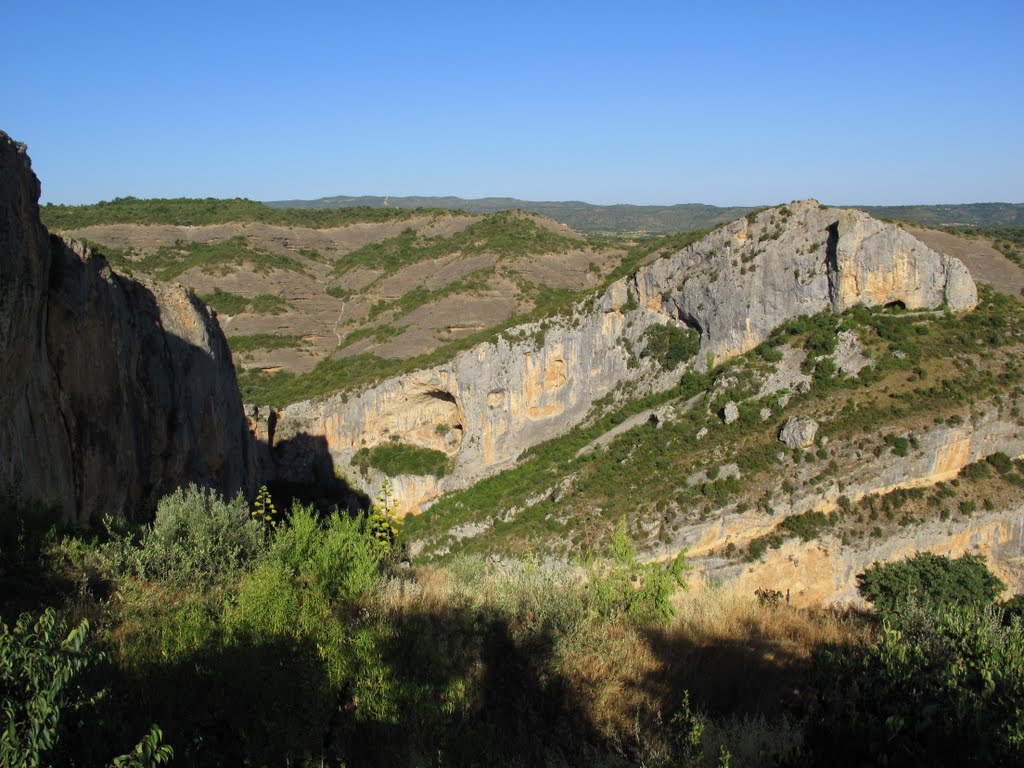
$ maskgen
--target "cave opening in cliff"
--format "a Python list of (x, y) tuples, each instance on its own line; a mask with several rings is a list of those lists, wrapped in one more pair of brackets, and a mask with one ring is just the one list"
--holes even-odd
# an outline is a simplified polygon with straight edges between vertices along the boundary
[(464, 426), (464, 418), (462, 409), (456, 397), (451, 393), (445, 390), (439, 389), (427, 389), (421, 392), (421, 397), (427, 399), (431, 399), (439, 401), (445, 404), (443, 419), (447, 428), (453, 430), (458, 430), (459, 435), (463, 434)]
[(429, 390), (423, 393), (425, 397), (430, 397), (447, 402), (457, 406), (457, 402), (455, 396), (448, 392), (443, 390), (438, 390)]
[(704, 330), (699, 322), (693, 317), (680, 311), (678, 315), (678, 321), (684, 325), (684, 326), (697, 332), (699, 336), (703, 337)]
[(884, 309), (895, 310), (906, 310), (906, 304), (901, 300), (896, 300), (884, 304)]

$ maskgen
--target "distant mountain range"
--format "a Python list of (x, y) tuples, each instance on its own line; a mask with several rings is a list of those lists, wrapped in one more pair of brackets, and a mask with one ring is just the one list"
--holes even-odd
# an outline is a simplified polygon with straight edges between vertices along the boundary
[[(499, 197), (473, 199), (421, 196), (399, 197), (364, 196), (336, 196), (310, 200), (292, 200), (267, 202), (270, 206), (286, 208), (333, 208), (367, 206), (372, 207), (457, 209), (476, 214), (486, 214), (509, 209), (519, 209), (543, 215), (586, 233), (618, 233), (661, 234), (698, 229), (733, 220), (755, 209), (750, 207), (721, 207), (694, 203), (662, 206), (652, 205), (596, 205), (578, 201), (542, 202)], [(877, 217), (912, 221), (933, 227), (957, 225), (983, 227), (1024, 226), (1024, 203), (973, 203), (953, 205), (879, 206), (843, 206), (859, 208)]]

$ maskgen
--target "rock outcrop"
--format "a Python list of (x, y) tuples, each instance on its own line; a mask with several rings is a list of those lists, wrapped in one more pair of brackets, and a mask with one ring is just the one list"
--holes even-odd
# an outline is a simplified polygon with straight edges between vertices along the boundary
[[(958, 260), (933, 252), (901, 229), (874, 220), (859, 211), (828, 209), (812, 201), (802, 201), (741, 219), (611, 285), (602, 298), (578, 306), (573, 316), (512, 330), (496, 343), (481, 344), (443, 365), (390, 379), (360, 392), (291, 405), (284, 411), (278, 434), (321, 434), (336, 465), (345, 472), (355, 452), (395, 439), (444, 452), (452, 459), (453, 472), (439, 481), (402, 483), (413, 495), (396, 494), (400, 512), (418, 512), (440, 493), (465, 486), (510, 464), (527, 448), (563, 433), (586, 417), (595, 402), (627, 384), (640, 394), (675, 384), (682, 366), (671, 372), (644, 354), (648, 327), (668, 324), (700, 333), (700, 352), (685, 365), (700, 370), (754, 348), (789, 319), (822, 311), (841, 311), (857, 304), (971, 310), (978, 295), (969, 273)], [(371, 472), (363, 487), (375, 496), (384, 476)]]
[(814, 201), (801, 201), (733, 222), (670, 258), (665, 258), (638, 272), (636, 279), (641, 303), (701, 331), (701, 357), (709, 356), (718, 362), (746, 352), (766, 340), (773, 330), (790, 319), (827, 310), (841, 312), (858, 304), (868, 306), (901, 305), (908, 308), (948, 308), (954, 311), (970, 310), (977, 304), (977, 291), (970, 274), (958, 259), (933, 252), (902, 229), (873, 219), (861, 211), (825, 208)]
[(808, 447), (813, 444), (819, 425), (814, 419), (790, 417), (780, 431), (779, 440), (791, 449)]
[(873, 540), (864, 546), (846, 546), (834, 535), (810, 542), (792, 538), (777, 549), (771, 549), (759, 562), (703, 571), (702, 575), (710, 582), (730, 583), (742, 593), (750, 594), (762, 586), (790, 591), (793, 605), (801, 607), (829, 604), (867, 607), (858, 594), (856, 576), (877, 562), (893, 562), (913, 557), (922, 551), (955, 558), (967, 554), (986, 556), (987, 566), (1008, 586), (1004, 598), (1024, 591), (1024, 504), (1016, 504), (1003, 510), (980, 513), (967, 524), (952, 524), (938, 520), (930, 521), (879, 540)]
[(0, 414), (0, 484), (14, 487), (25, 498), (60, 508), (65, 523), (82, 525), (108, 514), (135, 517), (152, 509), (160, 496), (189, 481), (207, 485), (230, 495), (253, 492), (256, 466), (227, 343), (216, 321), (198, 298), (178, 286), (152, 285), (118, 275), (80, 243), (50, 236), (40, 222), (38, 207), (40, 188), (24, 149), (0, 131)]

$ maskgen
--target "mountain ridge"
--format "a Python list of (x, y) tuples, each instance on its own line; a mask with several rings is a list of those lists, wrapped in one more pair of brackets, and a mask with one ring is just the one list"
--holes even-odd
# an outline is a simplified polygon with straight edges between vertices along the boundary
[[(508, 197), (462, 198), (454, 196), (350, 196), (339, 195), (307, 200), (266, 201), (266, 205), (278, 208), (321, 209), (357, 207), (402, 209), (437, 208), (464, 211), (468, 213), (490, 213), (511, 208), (541, 214), (585, 233), (633, 233), (660, 234), (704, 228), (728, 222), (766, 206), (718, 206), (699, 203), (687, 203), (663, 205), (638, 205), (625, 203), (605, 205), (574, 201), (532, 201)], [(970, 226), (975, 227), (1024, 226), (1024, 203), (988, 202), (982, 203), (919, 205), (837, 205), (833, 207), (858, 209), (876, 217), (911, 221), (930, 226)]]

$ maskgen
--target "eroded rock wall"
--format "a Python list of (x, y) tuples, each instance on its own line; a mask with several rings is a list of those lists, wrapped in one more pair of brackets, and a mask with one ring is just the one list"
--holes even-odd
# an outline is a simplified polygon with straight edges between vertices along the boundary
[(358, 476), (349, 464), (356, 451), (396, 440), (445, 452), (453, 462), (453, 472), (442, 478), (398, 478), (391, 480), (398, 513), (421, 512), (421, 506), (447, 490), (463, 487), (512, 463), (525, 448), (554, 437), (583, 419), (595, 400), (610, 393), (620, 383), (644, 372), (651, 386), (664, 386), (672, 382), (649, 361), (631, 362), (627, 344), (637, 347), (642, 329), (665, 318), (647, 310), (627, 328), (625, 284), (608, 294), (593, 313), (577, 316), (577, 322), (547, 328), (543, 344), (537, 346), (532, 326), (521, 341), (503, 339), (495, 344), (480, 345), (444, 365), (391, 379), (357, 394), (295, 404), (284, 409), (278, 434), (281, 439), (300, 432), (325, 436), (336, 465), (375, 498), (384, 476), (372, 471), (368, 479)]
[(814, 201), (801, 201), (740, 220), (612, 285), (598, 301), (579, 306), (573, 318), (526, 326), (496, 343), (482, 344), (437, 367), (390, 379), (361, 392), (296, 404), (285, 409), (280, 433), (323, 435), (335, 464), (375, 496), (384, 477), (372, 471), (366, 479), (356, 476), (349, 465), (354, 452), (393, 439), (446, 452), (453, 460), (454, 472), (440, 480), (403, 483), (411, 495), (396, 494), (399, 513), (418, 512), (440, 493), (466, 486), (509, 465), (527, 448), (564, 433), (583, 419), (597, 400), (628, 383), (639, 393), (671, 387), (680, 372), (662, 371), (653, 360), (643, 357), (643, 331), (655, 324), (671, 323), (700, 332), (700, 352), (689, 365), (699, 369), (745, 352), (765, 340), (778, 325), (798, 316), (853, 306), (900, 303), (909, 308), (971, 309), (978, 301), (974, 283), (960, 261), (935, 253), (897, 227), (873, 220), (861, 212), (823, 208)]
[(759, 562), (706, 570), (703, 575), (711, 581), (727, 581), (751, 596), (758, 587), (790, 592), (792, 604), (796, 606), (815, 606), (831, 604), (865, 606), (858, 593), (856, 576), (875, 563), (897, 562), (924, 552), (956, 558), (966, 554), (984, 555), (989, 568), (1008, 586), (1004, 598), (1024, 592), (1024, 504), (1017, 504), (1000, 511), (978, 513), (969, 522), (947, 522), (936, 519), (898, 532), (884, 539), (874, 540), (863, 546), (847, 546), (831, 534), (809, 543), (792, 538), (777, 549), (771, 549)]
[(748, 351), (767, 339), (775, 328), (793, 318), (829, 310), (839, 313), (855, 305), (878, 306), (899, 303), (908, 308), (949, 308), (954, 311), (971, 310), (977, 303), (977, 289), (962, 262), (931, 250), (900, 228), (873, 219), (861, 211), (824, 208), (813, 201), (801, 201), (733, 222), (673, 256), (661, 259), (636, 274), (641, 303), (701, 331), (701, 354), (696, 363), (703, 365), (709, 355), (717, 363)]
[(65, 522), (82, 525), (108, 514), (133, 517), (151, 510), (160, 496), (189, 481), (211, 486), (229, 495), (253, 492), (256, 466), (227, 343), (217, 323), (202, 302), (179, 286), (153, 285), (120, 276), (80, 244), (50, 236), (39, 222), (38, 201), (40, 188), (24, 148), (0, 132), (0, 414), (0, 484), (15, 487), (24, 497), (60, 508)]
[(1024, 406), (1024, 397), (999, 404), (991, 400), (982, 403), (975, 417), (958, 425), (938, 424), (915, 434), (917, 445), (903, 457), (886, 450), (879, 453), (851, 445), (831, 446), (843, 457), (834, 476), (810, 487), (804, 485), (821, 471), (815, 463), (795, 466), (788, 476), (799, 489), (790, 495), (780, 491), (772, 497), (770, 514), (756, 508), (739, 513), (728, 507), (713, 512), (707, 521), (685, 526), (673, 540), (652, 549), (655, 557), (671, 555), (684, 548), (696, 558), (732, 544), (742, 548), (753, 539), (771, 533), (785, 517), (812, 511), (834, 511), (840, 495), (855, 503), (866, 495), (881, 495), (897, 489), (925, 488), (954, 479), (965, 466), (999, 452), (1015, 457), (1024, 456), (1024, 427), (1009, 413)]

